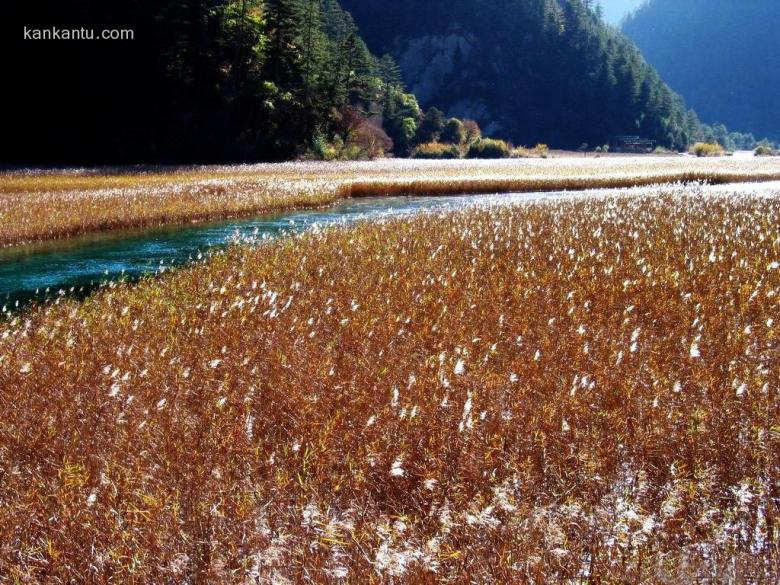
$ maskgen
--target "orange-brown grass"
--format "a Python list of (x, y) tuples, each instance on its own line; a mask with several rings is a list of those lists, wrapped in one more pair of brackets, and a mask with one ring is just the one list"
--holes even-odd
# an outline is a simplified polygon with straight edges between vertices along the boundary
[(10, 582), (413, 583), (661, 583), (700, 582), (771, 583), (780, 573), (778, 543), (780, 456), (780, 314), (780, 199), (775, 196), (711, 195), (699, 187), (671, 187), (642, 194), (541, 202), (428, 215), (307, 234), (253, 248), (238, 247), (201, 265), (135, 286), (115, 285), (83, 303), (65, 301), (16, 316), (0, 333), (0, 578)]
[(397, 195), (547, 191), (636, 186), (667, 182), (706, 181), (717, 183), (760, 180), (780, 180), (780, 162), (770, 157), (750, 160), (692, 160), (688, 159), (627, 157), (623, 158), (490, 161), (418, 161), (398, 160), (363, 163), (292, 163), (277, 165), (174, 168), (145, 170), (121, 169), (13, 172), (0, 174), (0, 245), (11, 245), (29, 241), (51, 239), (95, 231), (253, 215), (295, 208), (326, 205), (346, 196)]

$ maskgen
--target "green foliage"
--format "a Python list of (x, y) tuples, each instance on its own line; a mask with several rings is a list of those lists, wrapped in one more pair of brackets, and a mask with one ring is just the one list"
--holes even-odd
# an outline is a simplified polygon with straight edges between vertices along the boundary
[[(375, 59), (360, 37), (352, 17), (343, 10), (337, 0), (266, 0), (263, 6), (266, 23), (262, 30), (266, 38), (263, 67), (259, 69), (261, 78), (271, 81), (277, 90), (264, 97), (264, 112), (269, 122), (261, 133), (249, 133), (276, 156), (288, 157), (297, 153), (306, 142), (315, 143), (314, 152), (322, 158), (371, 158), (383, 155), (392, 145), (392, 139), (376, 124), (367, 124), (365, 119), (359, 120), (346, 133), (339, 127), (348, 108), (362, 104), (374, 104), (381, 111), (400, 94), (400, 102), (410, 101), (403, 93), (398, 67), (390, 55)], [(323, 150), (322, 144), (309, 138), (321, 136), (330, 147)], [(404, 144), (404, 125), (401, 119), (399, 136)], [(338, 145), (337, 134), (344, 144)], [(394, 125), (391, 119), (388, 126)]]
[[(40, 117), (59, 135), (71, 135), (71, 139), (22, 147), (18, 156), (34, 160), (28, 153), (46, 153), (42, 160), (81, 162), (221, 162), (289, 159), (309, 151), (319, 158), (332, 158), (337, 133), (334, 113), (346, 106), (360, 106), (381, 121), (384, 108), (397, 111), (397, 119), (389, 116), (388, 129), (398, 133), (400, 149), (412, 143), (420, 110), (412, 96), (405, 95), (399, 69), (390, 55), (376, 59), (360, 37), (354, 21), (336, 0), (140, 0), (111, 4), (111, 10), (103, 10), (100, 3), (61, 0), (58, 12), (86, 27), (106, 12), (117, 22), (96, 22), (96, 28), (110, 24), (120, 28), (133, 25), (136, 39), (131, 43), (109, 43), (99, 51), (62, 47), (68, 58), (54, 61), (91, 81), (76, 85), (93, 88), (59, 110), (60, 98), (50, 108), (58, 114), (54, 125), (47, 114)], [(371, 147), (359, 146), (360, 156), (377, 156), (388, 137), (361, 130)], [(37, 88), (40, 95), (51, 94), (51, 71), (42, 68)], [(111, 133), (105, 133), (105, 120), (111, 121)], [(95, 72), (100, 72), (100, 84), (94, 84)]]
[(402, 143), (408, 145), (412, 142), (417, 132), (419, 123), (416, 118), (406, 117), (401, 120), (402, 139), (403, 139)]
[(384, 125), (387, 132), (394, 144), (394, 151), (396, 155), (405, 156), (409, 154), (418, 131), (421, 111), (415, 96), (404, 92), (400, 86), (389, 86), (386, 93), (384, 112)]
[(439, 140), (445, 127), (446, 118), (441, 110), (435, 107), (431, 107), (425, 114), (419, 126), (416, 138), (418, 143), (434, 142)]
[[(377, 51), (395, 50), (400, 62), (411, 66), (404, 72), (410, 85), (424, 87), (424, 106), (433, 105), (447, 112), (475, 112), (481, 125), (501, 128), (501, 134), (517, 143), (533, 144), (540, 141), (562, 148), (576, 149), (581, 143), (604, 144), (610, 136), (638, 135), (670, 148), (687, 149), (699, 127), (698, 117), (690, 116), (684, 101), (665, 84), (626, 35), (602, 22), (590, 0), (498, 0), (494, 1), (458, 0), (419, 3), (413, 0), (343, 0), (344, 6), (352, 12), (370, 46)], [(423, 41), (444, 36), (469, 48), (442, 49)], [(443, 74), (437, 67), (423, 67), (418, 64), (440, 60), (453, 63)], [(433, 138), (429, 131), (419, 138), (423, 141)]]
[(512, 150), (508, 143), (502, 140), (487, 138), (483, 138), (478, 141), (470, 145), (467, 155), (468, 158), (491, 159), (509, 158)]
[(377, 75), (386, 88), (396, 87), (402, 87), (403, 83), (402, 74), (400, 68), (391, 55), (385, 54), (378, 60), (376, 65)]
[(456, 144), (446, 144), (434, 142), (432, 143), (424, 143), (417, 146), (414, 150), (412, 156), (418, 159), (456, 159), (460, 158), (461, 154), (460, 150)]
[(774, 149), (769, 145), (765, 144), (761, 144), (755, 148), (754, 153), (757, 156), (780, 156), (780, 151)]
[(466, 142), (467, 136), (467, 131), (462, 121), (456, 118), (451, 118), (446, 122), (441, 134), (441, 141), (449, 144), (460, 145)]
[[(637, 43), (650, 63), (657, 67), (664, 79), (685, 97), (706, 122), (721, 120), (729, 127), (742, 129), (754, 135), (780, 140), (780, 109), (771, 97), (780, 85), (780, 67), (777, 62), (780, 51), (780, 3), (776, 0), (648, 0), (625, 22), (623, 28)], [(755, 144), (737, 144), (736, 149), (753, 149)], [(723, 141), (723, 146), (732, 151), (734, 146)]]
[(313, 139), (311, 152), (309, 157), (318, 160), (331, 161), (337, 159), (343, 148), (343, 141), (339, 139), (338, 143), (332, 142), (328, 142), (327, 138), (321, 134), (317, 134)]
[(700, 130), (695, 136), (696, 141), (700, 142), (721, 144), (727, 151), (744, 150), (753, 150), (758, 144), (754, 136), (748, 133), (732, 132), (723, 124), (718, 123), (713, 125), (702, 124)]

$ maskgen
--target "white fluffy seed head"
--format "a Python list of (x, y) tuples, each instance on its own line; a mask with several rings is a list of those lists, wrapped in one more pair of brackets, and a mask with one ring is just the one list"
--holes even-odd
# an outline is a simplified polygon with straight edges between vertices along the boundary
[(391, 466), (390, 473), (391, 477), (405, 477), (405, 471), (403, 468), (403, 463), (401, 459), (397, 458)]
[(700, 338), (698, 337), (691, 343), (690, 350), (689, 354), (692, 359), (698, 359), (701, 355), (699, 345)]

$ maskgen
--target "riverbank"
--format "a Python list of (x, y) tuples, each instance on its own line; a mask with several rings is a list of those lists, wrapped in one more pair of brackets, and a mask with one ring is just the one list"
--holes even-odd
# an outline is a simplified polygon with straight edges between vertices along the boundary
[[(258, 243), (311, 229), (323, 229), (369, 220), (378, 220), (447, 208), (451, 210), (479, 202), (515, 202), (557, 195), (553, 193), (522, 194), (441, 196), (437, 197), (380, 197), (341, 199), (327, 206), (314, 209), (281, 211), (265, 215), (192, 224), (95, 232), (68, 238), (0, 248), (0, 308), (16, 313), (30, 302), (44, 302), (62, 298), (63, 292), (69, 296), (84, 296), (109, 282), (138, 279), (145, 275), (152, 276), (171, 269), (188, 265), (200, 258), (219, 252), (235, 241)], [(763, 183), (763, 187), (780, 183)]]
[(638, 186), (660, 183), (703, 181), (715, 183), (780, 180), (780, 159), (699, 159), (649, 156), (641, 157), (570, 158), (493, 161), (425, 161), (393, 160), (353, 163), (292, 163), (269, 165), (139, 169), (84, 169), (4, 172), (0, 176), (0, 247), (93, 232), (251, 216), (279, 211), (324, 206), (343, 198), (368, 196), (549, 191)]
[(738, 574), (752, 582), (770, 582), (780, 569), (775, 530), (780, 518), (775, 491), (780, 480), (777, 340), (780, 285), (780, 194), (739, 187), (671, 187), (507, 205), (497, 204), (308, 232), (255, 247), (238, 246), (199, 265), (136, 285), (114, 285), (83, 301), (44, 305), (1, 324), (0, 334), (0, 573), (22, 582), (82, 580), (158, 582), (464, 582), (571, 582), (585, 578), (606, 582), (686, 582)]

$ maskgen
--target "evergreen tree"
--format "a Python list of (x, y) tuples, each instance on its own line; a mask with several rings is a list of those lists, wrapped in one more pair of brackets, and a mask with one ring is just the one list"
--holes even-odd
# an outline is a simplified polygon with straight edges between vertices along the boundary
[(300, 48), (300, 32), (303, 28), (304, 22), (304, 14), (300, 0), (266, 0), (265, 6), (267, 33), (269, 40), (269, 45), (267, 64), (270, 79), (278, 86), (293, 87), (302, 87), (304, 74)]
[(403, 84), (401, 69), (391, 55), (385, 53), (377, 62), (376, 69), (378, 77), (387, 88), (394, 87), (401, 87)]
[(326, 40), (322, 30), (321, 0), (303, 0), (302, 35), (302, 53), (304, 85), (310, 95), (318, 83), (318, 79), (322, 66), (326, 49), (325, 44)]
[(777, 0), (751, 0), (747, 1), (725, 0), (648, 0), (624, 22), (623, 29), (639, 46), (650, 63), (655, 66), (666, 81), (682, 94), (706, 123), (724, 122), (727, 126), (780, 139), (780, 111), (773, 96), (780, 85), (780, 4)]
[[(424, 88), (419, 96), (423, 105), (441, 107), (448, 115), (471, 118), (522, 145), (543, 142), (565, 148), (576, 148), (580, 143), (603, 144), (613, 135), (639, 134), (672, 148), (688, 148), (687, 138), (695, 132), (684, 104), (645, 61), (636, 47), (620, 32), (602, 22), (595, 2), (580, 0), (434, 0), (423, 4), (409, 0), (395, 0), (392, 4), (378, 0), (343, 0), (344, 6), (352, 12), (373, 52), (392, 51), (400, 63), (408, 64), (406, 81), (413, 87)], [(447, 38), (447, 43), (429, 40)], [(442, 70), (441, 63), (452, 63)]]
[(417, 142), (422, 143), (433, 142), (438, 141), (445, 127), (446, 119), (442, 111), (435, 107), (431, 107), (425, 114), (417, 132)]
[[(388, 142), (378, 125), (391, 93), (405, 95), (392, 59), (376, 59), (364, 44), (350, 15), (334, 0), (136, 0), (132, 2), (102, 3), (62, 0), (50, 16), (64, 27), (123, 28), (132, 22), (136, 37), (132, 43), (105, 43), (99, 52), (85, 43), (62, 44), (55, 53), (42, 44), (26, 44), (31, 63), (17, 74), (23, 90), (13, 93), (11, 105), (17, 112), (36, 112), (28, 116), (28, 132), (7, 137), (15, 147), (4, 160), (42, 163), (207, 162), (286, 159), (305, 152), (315, 141), (336, 138), (339, 111), (353, 104), (358, 115), (373, 117), (372, 125), (359, 124), (361, 141), (373, 150)], [(43, 145), (32, 135), (52, 137)], [(95, 71), (101, 71), (101, 84), (94, 84)], [(105, 119), (111, 119), (111, 133), (105, 133)]]

